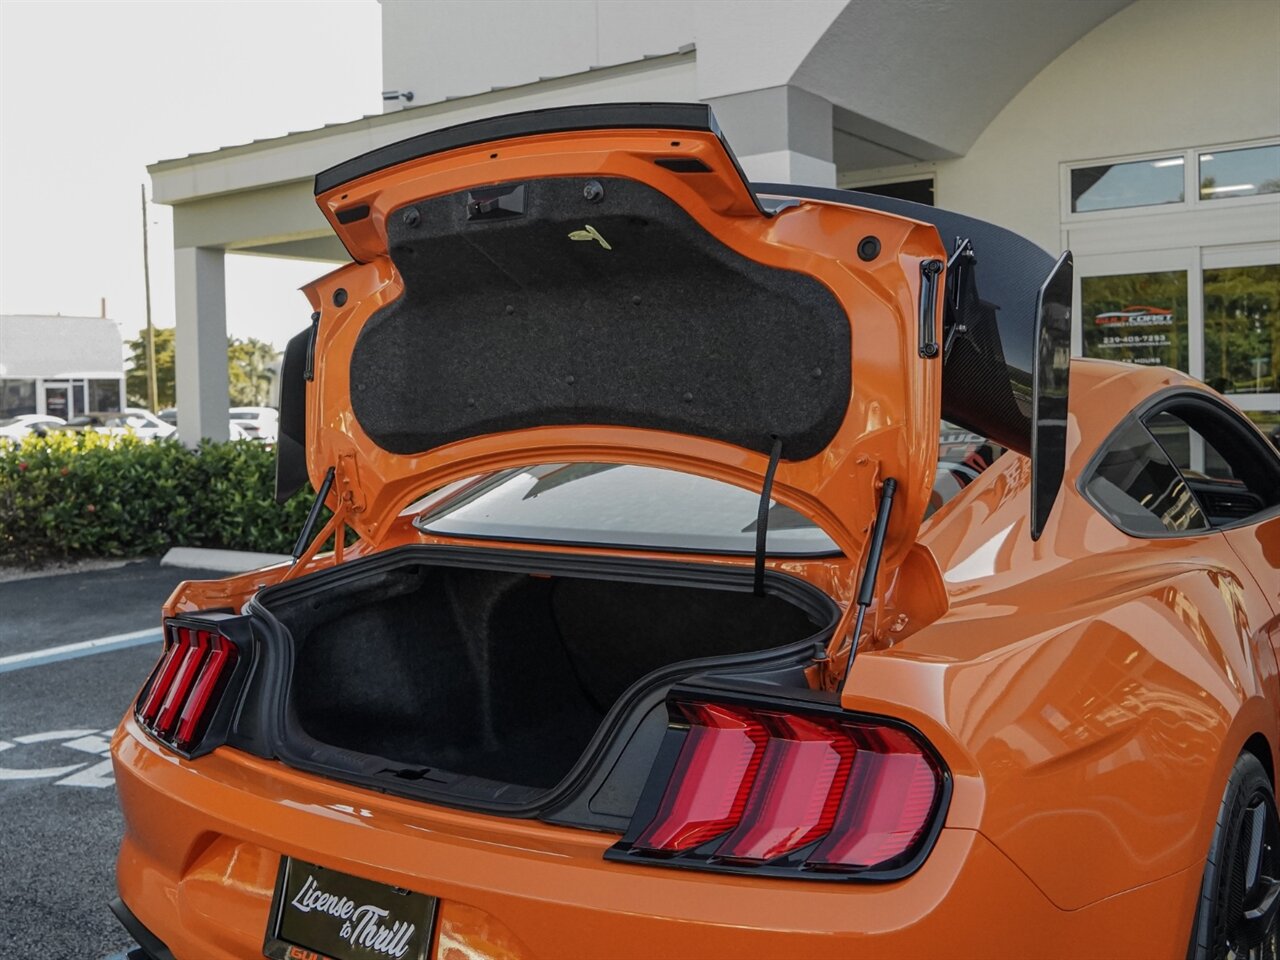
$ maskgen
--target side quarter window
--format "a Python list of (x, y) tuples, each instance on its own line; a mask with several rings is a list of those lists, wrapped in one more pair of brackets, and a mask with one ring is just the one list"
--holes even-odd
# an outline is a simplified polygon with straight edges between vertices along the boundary
[(1213, 526), (1220, 527), (1248, 521), (1280, 504), (1280, 460), (1266, 443), (1239, 418), (1215, 403), (1198, 397), (1189, 397), (1162, 405), (1144, 419), (1148, 429), (1178, 469)]
[(1083, 491), (1088, 499), (1120, 529), (1135, 536), (1143, 536), (1191, 533), (1210, 529), (1209, 520), (1169, 456), (1140, 422), (1130, 418), (1109, 440), (1088, 474)]

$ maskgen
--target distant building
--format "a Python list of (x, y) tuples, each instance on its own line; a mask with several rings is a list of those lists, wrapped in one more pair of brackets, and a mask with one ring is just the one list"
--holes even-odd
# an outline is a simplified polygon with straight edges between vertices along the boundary
[(69, 418), (91, 411), (120, 411), (125, 393), (122, 340), (117, 324), (109, 318), (25, 315), (0, 315), (0, 419), (33, 412)]

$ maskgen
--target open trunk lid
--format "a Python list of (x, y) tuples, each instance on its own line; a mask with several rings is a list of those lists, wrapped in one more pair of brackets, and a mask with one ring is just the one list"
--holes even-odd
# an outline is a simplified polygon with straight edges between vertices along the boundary
[(546, 462), (589, 461), (645, 464), (695, 473), (758, 490), (772, 478), (772, 496), (818, 523), (850, 557), (860, 554), (876, 509), (878, 482), (893, 476), (899, 491), (886, 543), (889, 562), (915, 537), (933, 482), (941, 401), (947, 254), (936, 226), (895, 213), (809, 199), (762, 203), (744, 179), (707, 106), (691, 104), (622, 104), (548, 110), (467, 124), (393, 144), (325, 171), (316, 180), (317, 201), (355, 261), (305, 288), (315, 311), (312, 328), (291, 342), (285, 361), (279, 493), (286, 494), (336, 468), (348, 524), (375, 544), (404, 505), (431, 488), (487, 471)]

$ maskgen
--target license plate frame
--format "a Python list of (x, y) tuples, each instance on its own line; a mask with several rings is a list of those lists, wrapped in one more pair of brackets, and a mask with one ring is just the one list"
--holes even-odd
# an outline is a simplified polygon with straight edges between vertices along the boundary
[[(272, 960), (429, 960), (438, 908), (437, 897), (407, 890), (287, 856), (281, 856), (263, 946), (263, 955)], [(389, 932), (381, 946), (357, 944), (353, 940), (369, 930)], [(296, 901), (310, 894), (311, 910), (301, 910)], [(406, 935), (396, 924), (413, 923), (414, 930)], [(350, 932), (352, 937), (346, 943), (343, 934)], [(388, 912), (380, 918), (376, 913), (383, 909)]]

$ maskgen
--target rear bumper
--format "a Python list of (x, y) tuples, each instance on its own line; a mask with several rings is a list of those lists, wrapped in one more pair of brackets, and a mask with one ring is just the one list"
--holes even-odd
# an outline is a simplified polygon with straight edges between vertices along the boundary
[(118, 861), (118, 892), (131, 917), (180, 960), (259, 957), (281, 854), (440, 897), (433, 955), (443, 960), (479, 956), (524, 960), (537, 957), (768, 956), (974, 956), (1182, 955), (1189, 927), (1171, 906), (1192, 901), (1185, 895), (1198, 880), (1191, 870), (1074, 912), (1058, 911), (1016, 867), (976, 831), (944, 828), (926, 864), (904, 882), (861, 885), (758, 879), (607, 862), (602, 857), (614, 836), (437, 808), (321, 779), (223, 748), (194, 762), (183, 761), (146, 739), (128, 719), (112, 748), (127, 830)]

